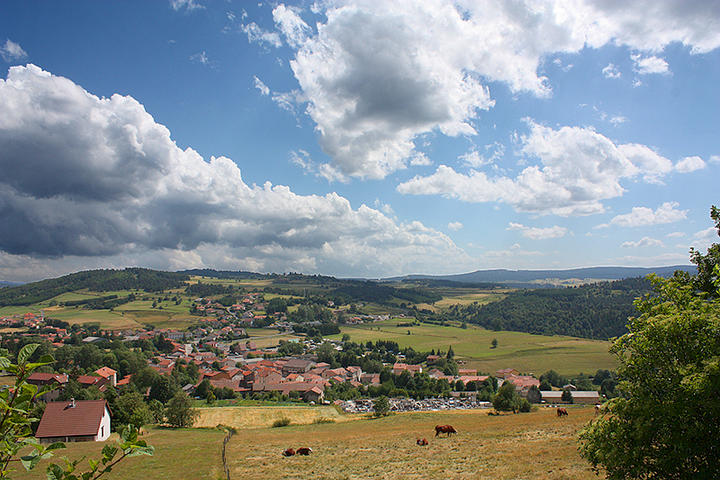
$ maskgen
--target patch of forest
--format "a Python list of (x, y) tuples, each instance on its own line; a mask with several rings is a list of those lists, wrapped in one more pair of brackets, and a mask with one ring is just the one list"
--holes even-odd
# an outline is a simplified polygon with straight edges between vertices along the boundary
[(60, 294), (85, 289), (98, 292), (137, 289), (149, 292), (155, 292), (184, 286), (189, 277), (179, 273), (159, 271), (141, 268), (128, 268), (123, 270), (104, 269), (79, 272), (53, 279), (44, 280), (13, 287), (4, 288), (0, 290), (0, 306), (17, 306), (28, 305), (50, 299)]
[(394, 299), (399, 299), (408, 303), (432, 303), (441, 300), (442, 296), (431, 291), (420, 288), (397, 288), (384, 285), (370, 281), (352, 281), (341, 287), (335, 289), (331, 292), (335, 297), (339, 297), (343, 299), (342, 303), (349, 303), (358, 301), (371, 302), (382, 304), (386, 304), (390, 302)]
[(604, 340), (613, 337), (619, 336), (627, 332), (626, 326), (628, 317), (638, 315), (633, 302), (638, 297), (652, 292), (651, 282), (644, 278), (629, 279), (565, 288), (525, 290), (510, 293), (502, 300), (484, 305), (476, 303), (464, 306), (456, 305), (449, 310), (450, 319), (476, 324), (491, 330), (515, 331), (546, 335), (564, 335)]

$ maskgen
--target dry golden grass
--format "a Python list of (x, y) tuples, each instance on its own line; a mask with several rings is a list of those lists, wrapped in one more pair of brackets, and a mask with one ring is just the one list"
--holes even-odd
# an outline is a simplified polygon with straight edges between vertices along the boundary
[[(593, 417), (593, 408), (571, 408), (569, 417), (557, 418), (554, 409), (544, 408), (529, 414), (488, 416), (486, 410), (437, 412), (399, 414), (380, 419), (362, 419), (347, 422), (291, 426), (280, 428), (239, 428), (228, 444), (228, 456), (232, 479), (382, 479), (386, 480), (403, 479), (528, 479), (573, 480), (595, 478), (587, 463), (578, 456), (576, 443), (577, 431)], [(109, 479), (224, 479), (221, 460), (221, 450), (224, 433), (217, 429), (171, 429), (152, 428), (142, 437), (156, 449), (155, 456), (127, 459), (109, 475)], [(60, 453), (71, 458), (98, 458), (103, 443), (68, 443), (68, 448)], [(281, 453), (285, 448), (312, 447), (312, 456), (283, 458)], [(451, 437), (433, 437), (435, 424), (452, 424), (459, 433)], [(31, 474), (20, 472), (12, 477), (17, 479), (45, 478), (45, 461)], [(416, 446), (416, 437), (426, 437), (430, 443), (427, 447)], [(244, 409), (249, 413), (258, 413), (251, 406)]]
[[(577, 431), (594, 415), (591, 408), (570, 409), (570, 417), (557, 418), (554, 409), (543, 408), (535, 413), (489, 417), (486, 411), (434, 412), (395, 415), (387, 418), (344, 423), (259, 429), (247, 434), (240, 432), (229, 442), (232, 478), (297, 479), (491, 479), (585, 479), (595, 477), (588, 465), (577, 453), (576, 441)], [(452, 424), (460, 433), (449, 438), (433, 437), (435, 424)], [(307, 457), (282, 457), (280, 453), (284, 448), (311, 447), (314, 453)], [(416, 446), (416, 437), (426, 437), (431, 444), (426, 447)]]
[(330, 419), (336, 422), (342, 422), (358, 418), (357, 416), (341, 415), (334, 407), (326, 406), (309, 407), (305, 406), (271, 406), (267, 407), (257, 406), (242, 406), (238, 407), (219, 407), (197, 408), (199, 415), (194, 427), (214, 427), (218, 425), (225, 425), (239, 429), (269, 427), (277, 420), (284, 418), (289, 419), (292, 425), (299, 425), (310, 424), (319, 419)]

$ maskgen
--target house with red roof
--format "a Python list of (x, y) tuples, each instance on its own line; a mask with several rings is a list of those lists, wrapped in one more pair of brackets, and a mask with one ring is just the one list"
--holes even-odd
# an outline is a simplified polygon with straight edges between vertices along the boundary
[(68, 401), (47, 403), (46, 407), (35, 436), (39, 440), (44, 443), (86, 441), (103, 441), (108, 439), (111, 432), (111, 414), (107, 402), (102, 400), (76, 401), (72, 399)]
[(82, 387), (87, 388), (92, 386), (96, 386), (102, 392), (106, 390), (109, 380), (106, 378), (98, 376), (79, 375), (76, 380), (80, 383)]
[(68, 374), (46, 373), (34, 372), (27, 378), (27, 383), (37, 385), (40, 389), (51, 386), (55, 389), (42, 395), (37, 398), (44, 402), (48, 402), (57, 399), (68, 381)]
[(99, 369), (95, 371), (96, 374), (104, 378), (109, 381), (112, 386), (116, 386), (117, 382), (117, 372), (109, 367), (104, 366)]
[(416, 365), (401, 363), (395, 363), (392, 368), (393, 374), (398, 375), (402, 374), (403, 371), (406, 371), (412, 375), (416, 373), (422, 373), (422, 365)]

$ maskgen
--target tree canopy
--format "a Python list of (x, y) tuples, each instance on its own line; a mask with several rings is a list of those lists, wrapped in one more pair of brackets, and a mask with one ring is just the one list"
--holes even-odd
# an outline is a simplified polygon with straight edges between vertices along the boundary
[[(720, 423), (720, 287), (720, 246), (713, 244), (705, 255), (692, 249), (691, 260), (700, 268), (697, 277), (679, 273), (668, 279), (652, 278), (656, 293), (644, 297), (636, 303), (640, 315), (629, 320), (628, 333), (617, 339), (611, 350), (619, 359), (619, 397), (608, 402), (605, 413), (588, 425), (580, 434), (580, 452), (598, 470), (604, 470), (609, 479), (643, 478), (650, 479), (720, 478), (720, 444), (717, 440), (717, 427)], [(711, 213), (720, 233), (720, 220), (717, 208), (713, 207)]]

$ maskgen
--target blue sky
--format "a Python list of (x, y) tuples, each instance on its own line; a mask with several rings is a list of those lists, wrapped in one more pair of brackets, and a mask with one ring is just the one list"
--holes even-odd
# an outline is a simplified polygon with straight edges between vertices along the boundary
[(0, 9), (0, 188), (0, 280), (33, 280), (87, 268), (141, 266), (165, 269), (209, 268), (376, 277), (415, 273), (457, 273), (488, 268), (565, 268), (602, 265), (653, 266), (687, 263), (689, 246), (703, 249), (717, 239), (708, 216), (710, 204), (718, 204), (720, 108), (720, 3), (703, 1), (569, 2), (431, 0), (386, 2), (337, 0), (298, 3), (188, 0), (1, 2)]

